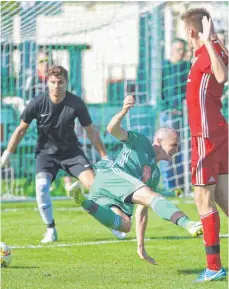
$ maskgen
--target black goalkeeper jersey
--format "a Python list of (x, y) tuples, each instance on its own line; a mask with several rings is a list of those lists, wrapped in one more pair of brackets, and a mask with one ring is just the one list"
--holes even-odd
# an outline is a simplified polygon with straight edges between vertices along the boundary
[(36, 154), (41, 152), (58, 157), (65, 158), (75, 154), (79, 148), (80, 144), (74, 130), (75, 124), (75, 119), (78, 118), (81, 125), (85, 127), (92, 123), (87, 107), (81, 98), (69, 92), (66, 92), (66, 96), (60, 104), (54, 104), (51, 100), (48, 94), (39, 97), (32, 100), (25, 109), (20, 118), (25, 122), (29, 124), (33, 119), (37, 120), (38, 137), (36, 149)]

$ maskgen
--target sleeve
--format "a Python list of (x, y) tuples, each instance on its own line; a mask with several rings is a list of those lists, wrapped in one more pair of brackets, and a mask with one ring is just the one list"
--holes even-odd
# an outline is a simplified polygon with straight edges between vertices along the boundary
[(36, 101), (34, 98), (33, 100), (29, 102), (29, 103), (26, 107), (22, 113), (20, 117), (22, 121), (23, 120), (26, 123), (30, 124), (35, 117), (36, 119), (37, 114), (37, 110), (36, 108), (37, 106)]
[(89, 126), (91, 123), (92, 125), (92, 120), (87, 107), (83, 100), (79, 98), (78, 101), (79, 101), (77, 113), (77, 116), (81, 125), (84, 127)]
[[(198, 65), (201, 72), (206, 73), (213, 74), (211, 61), (207, 49), (206, 49), (203, 54), (202, 54)], [(217, 52), (221, 57), (223, 60), (225, 65), (228, 65), (228, 57), (221, 48), (218, 42), (216, 42), (218, 41), (214, 42), (214, 46)]]
[(140, 133), (135, 132), (131, 131), (128, 131), (128, 140), (126, 141), (122, 141), (126, 146), (132, 149), (136, 149), (136, 148), (141, 146), (145, 146), (146, 138), (145, 136)]
[(221, 46), (218, 41), (217, 39), (215, 42), (214, 40), (215, 47), (218, 53), (221, 57), (222, 58), (225, 65), (227, 66), (228, 64), (228, 56), (223, 50), (221, 47)]

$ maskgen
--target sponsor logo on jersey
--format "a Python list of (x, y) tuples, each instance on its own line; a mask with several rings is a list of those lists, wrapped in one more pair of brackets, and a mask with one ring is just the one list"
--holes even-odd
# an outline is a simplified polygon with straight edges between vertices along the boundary
[(214, 177), (212, 176), (210, 177), (208, 182), (215, 182), (216, 181)]
[(143, 167), (143, 177), (142, 181), (146, 183), (150, 178), (151, 180), (151, 167), (150, 167), (146, 165)]

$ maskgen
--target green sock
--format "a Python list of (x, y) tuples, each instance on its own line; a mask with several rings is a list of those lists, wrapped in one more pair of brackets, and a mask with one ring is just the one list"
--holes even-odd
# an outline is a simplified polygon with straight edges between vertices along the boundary
[(186, 228), (188, 224), (190, 221), (188, 217), (174, 205), (166, 199), (164, 197), (158, 196), (154, 198), (151, 204), (151, 207), (156, 214), (161, 218), (172, 222), (176, 224), (181, 227)]
[(107, 227), (112, 229), (119, 230), (120, 230), (122, 222), (122, 218), (118, 215), (116, 214), (107, 206), (98, 205), (98, 204), (92, 201), (87, 199), (88, 200), (84, 200), (81, 205), (88, 213), (102, 224)]

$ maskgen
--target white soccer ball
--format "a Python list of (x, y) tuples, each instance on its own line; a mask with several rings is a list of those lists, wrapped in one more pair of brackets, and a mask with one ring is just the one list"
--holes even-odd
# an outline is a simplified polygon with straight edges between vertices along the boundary
[(10, 265), (12, 257), (11, 252), (11, 248), (3, 242), (0, 242), (0, 247), (1, 263), (1, 267), (8, 267)]

